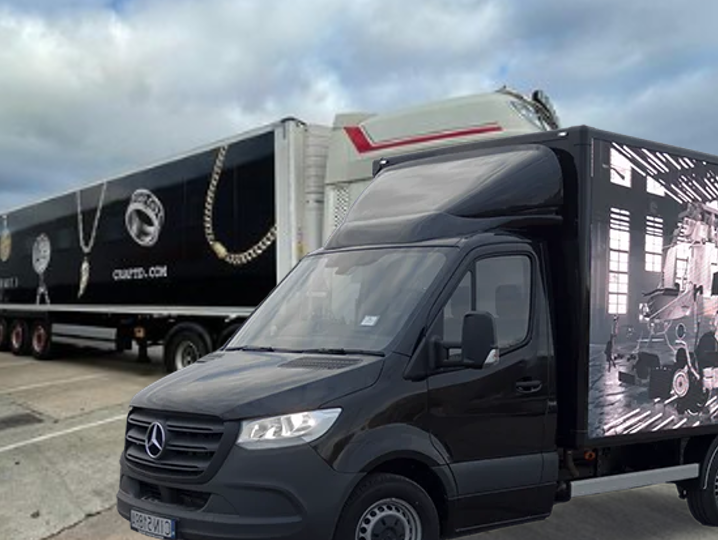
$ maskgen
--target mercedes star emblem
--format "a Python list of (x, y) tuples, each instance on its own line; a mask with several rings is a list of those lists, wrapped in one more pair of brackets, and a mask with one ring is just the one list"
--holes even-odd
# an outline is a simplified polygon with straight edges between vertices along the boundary
[(166, 439), (164, 427), (158, 422), (153, 422), (148, 429), (145, 438), (145, 449), (147, 453), (151, 458), (156, 459), (161, 456), (165, 448)]

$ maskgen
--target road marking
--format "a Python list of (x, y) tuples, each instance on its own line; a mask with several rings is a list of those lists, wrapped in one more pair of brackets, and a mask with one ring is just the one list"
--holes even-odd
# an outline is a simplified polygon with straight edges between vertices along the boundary
[(58, 380), (45, 382), (46, 383), (40, 383), (7, 389), (0, 390), (0, 395), (7, 394), (40, 388), (64, 384), (98, 378), (105, 377), (107, 374), (93, 374), (84, 376)]
[(667, 426), (676, 419), (674, 418), (676, 417), (670, 417), (652, 429), (653, 433), (654, 432), (658, 431)]
[(638, 423), (642, 420), (649, 416), (653, 411), (650, 410), (645, 412), (638, 416), (632, 418), (626, 422), (616, 427), (617, 431), (619, 428), (622, 432), (626, 432), (628, 428)]
[(628, 431), (628, 434), (633, 434), (638, 432), (642, 430), (651, 424), (660, 419), (663, 417), (663, 413), (658, 414), (647, 421)]
[(78, 426), (57, 432), (40, 436), (3, 447), (0, 447), (0, 454), (20, 448), (41, 442), (73, 433), (83, 430), (99, 426), (120, 420), (126, 419), (127, 415), (124, 414), (98, 421)]
[(32, 362), (2, 362), (4, 363), (0, 363), (0, 369), (4, 368), (8, 368), (24, 366), (31, 365), (34, 363)]

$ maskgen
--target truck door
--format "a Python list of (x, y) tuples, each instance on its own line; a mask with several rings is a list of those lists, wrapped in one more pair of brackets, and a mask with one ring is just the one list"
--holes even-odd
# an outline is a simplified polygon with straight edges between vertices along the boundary
[(444, 292), (442, 308), (428, 332), (444, 341), (461, 342), (463, 315), (470, 310), (485, 311), (494, 315), (499, 351), (498, 361), (479, 369), (463, 368), (437, 368), (429, 377), (429, 429), (450, 456), (450, 465), (456, 479), (459, 497), (455, 502), (455, 527), (466, 530), (486, 524), (511, 522), (550, 513), (556, 481), (548, 472), (544, 473), (544, 452), (552, 452), (552, 443), (545, 433), (549, 392), (549, 363), (553, 361), (541, 267), (536, 252), (526, 244), (479, 250), (465, 260), (463, 266)]

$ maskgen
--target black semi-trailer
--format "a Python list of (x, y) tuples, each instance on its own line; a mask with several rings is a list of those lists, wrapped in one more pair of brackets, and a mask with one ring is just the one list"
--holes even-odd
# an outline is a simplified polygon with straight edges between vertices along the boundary
[(224, 343), (300, 257), (301, 229), (305, 222), (303, 191), (308, 183), (323, 185), (322, 155), (325, 160), (328, 128), (285, 119), (157, 164), (11, 211), (0, 215), (0, 349), (45, 360), (53, 354), (53, 344), (62, 342), (129, 350), (135, 342), (145, 359), (148, 346), (163, 345), (165, 366), (171, 371), (184, 367)]
[(151, 385), (135, 396), (128, 414), (117, 507), (135, 530), (162, 538), (199, 539), (374, 539), (435, 540), (548, 517), (555, 503), (582, 496), (672, 482), (699, 523), (718, 527), (718, 416), (716, 316), (718, 312), (718, 204), (718, 158), (583, 127), (377, 161), (376, 176), (323, 248), (305, 257), (271, 293), (226, 346), (188, 368)]

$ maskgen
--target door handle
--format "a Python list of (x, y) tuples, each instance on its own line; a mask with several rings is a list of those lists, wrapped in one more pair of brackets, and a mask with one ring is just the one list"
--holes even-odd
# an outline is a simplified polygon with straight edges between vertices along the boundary
[(542, 387), (542, 383), (540, 380), (526, 379), (521, 379), (516, 384), (516, 390), (520, 393), (526, 394), (538, 392)]

